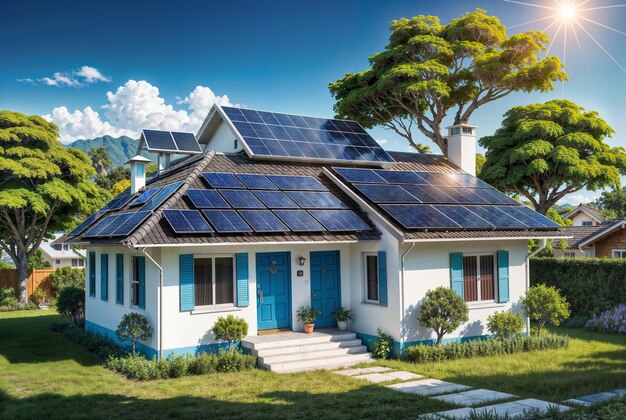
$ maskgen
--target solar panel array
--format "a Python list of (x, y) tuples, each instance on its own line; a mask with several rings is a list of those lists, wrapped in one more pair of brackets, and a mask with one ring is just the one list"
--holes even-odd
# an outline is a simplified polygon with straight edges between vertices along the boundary
[(403, 227), (407, 229), (435, 230), (464, 229), (544, 229), (559, 227), (556, 223), (526, 207), (470, 174), (418, 172), (347, 168), (333, 168), (337, 174), (358, 193), (377, 206)]
[[(210, 233), (214, 231), (224, 234), (229, 233), (256, 233), (309, 232), (351, 232), (369, 230), (370, 226), (351, 210), (314, 177), (278, 175), (219, 173), (202, 173), (202, 177), (211, 189), (189, 189), (186, 193), (188, 199), (197, 210), (164, 210), (165, 218), (175, 233)], [(202, 216), (203, 214), (209, 225), (198, 223), (196, 227), (188, 218)]]
[(158, 130), (150, 130), (144, 129), (142, 135), (145, 141), (147, 150), (151, 152), (167, 152), (183, 154), (201, 153), (202, 151), (196, 138), (192, 133), (174, 132)]
[(395, 161), (357, 122), (344, 120), (318, 118), (229, 107), (221, 107), (254, 155), (270, 157), (284, 157), (300, 159), (334, 160), (364, 162), (390, 163)]

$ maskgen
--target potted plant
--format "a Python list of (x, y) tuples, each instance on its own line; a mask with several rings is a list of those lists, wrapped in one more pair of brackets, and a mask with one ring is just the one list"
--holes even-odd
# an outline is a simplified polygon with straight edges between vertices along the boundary
[(347, 331), (347, 326), (349, 321), (353, 320), (353, 315), (351, 310), (347, 308), (341, 307), (332, 313), (333, 317), (337, 320), (337, 326), (340, 331)]
[(297, 311), (297, 319), (303, 323), (305, 333), (309, 334), (313, 332), (314, 328), (314, 324), (320, 312), (314, 309), (310, 306), (301, 306)]

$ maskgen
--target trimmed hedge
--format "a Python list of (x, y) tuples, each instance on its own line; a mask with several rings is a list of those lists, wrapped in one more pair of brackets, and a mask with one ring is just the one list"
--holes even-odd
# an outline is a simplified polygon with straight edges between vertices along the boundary
[(50, 329), (63, 334), (72, 341), (84, 347), (89, 351), (104, 359), (111, 357), (122, 357), (128, 354), (129, 348), (121, 345), (107, 336), (94, 332), (90, 332), (69, 322), (55, 322), (50, 324)]
[(481, 340), (476, 340), (464, 342), (453, 342), (440, 347), (425, 345), (417, 345), (409, 347), (404, 351), (408, 360), (415, 363), (428, 363), (465, 358), (510, 354), (540, 350), (557, 349), (569, 346), (569, 337), (556, 335), (546, 335), (541, 336), (521, 336), (513, 338), (503, 339), (492, 338)]
[(533, 258), (530, 263), (530, 276), (531, 286), (544, 284), (558, 288), (569, 303), (572, 315), (587, 316), (606, 311), (626, 302), (626, 259), (582, 259)]

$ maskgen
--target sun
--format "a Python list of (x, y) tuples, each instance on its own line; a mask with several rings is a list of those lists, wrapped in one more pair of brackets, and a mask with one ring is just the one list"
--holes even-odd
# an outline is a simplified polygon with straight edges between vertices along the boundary
[(577, 11), (576, 6), (572, 4), (567, 3), (559, 6), (558, 11), (559, 15), (562, 20), (568, 21), (576, 18), (577, 16)]

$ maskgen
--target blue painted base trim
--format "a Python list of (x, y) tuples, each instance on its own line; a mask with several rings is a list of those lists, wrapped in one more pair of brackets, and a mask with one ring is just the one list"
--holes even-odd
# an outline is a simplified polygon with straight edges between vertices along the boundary
[[(217, 354), (221, 350), (226, 350), (228, 347), (228, 343), (213, 343), (209, 344), (205, 344), (194, 346), (180, 347), (178, 348), (164, 349), (163, 352), (164, 357), (175, 356), (183, 356), (188, 354), (191, 355), (196, 356), (202, 353), (210, 353)], [(236, 349), (241, 347), (240, 342), (234, 342), (233, 345)]]
[[(111, 339), (119, 344), (126, 346), (130, 346), (130, 342), (127, 340), (122, 341), (118, 339), (114, 331), (100, 325), (94, 323), (90, 321), (85, 321), (85, 330), (98, 333), (107, 337)], [(136, 343), (136, 350), (150, 359), (156, 356), (158, 359), (158, 351), (144, 344), (140, 343)]]

